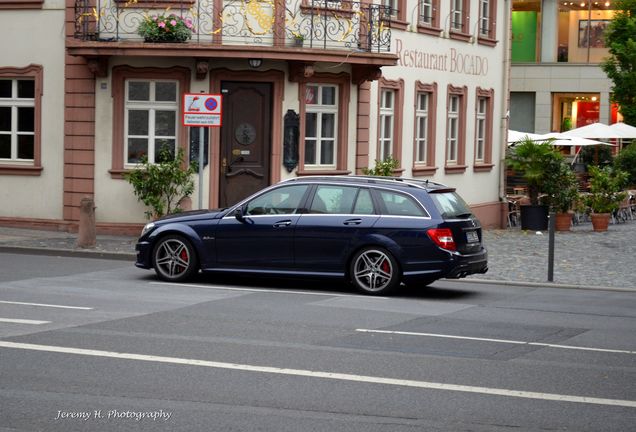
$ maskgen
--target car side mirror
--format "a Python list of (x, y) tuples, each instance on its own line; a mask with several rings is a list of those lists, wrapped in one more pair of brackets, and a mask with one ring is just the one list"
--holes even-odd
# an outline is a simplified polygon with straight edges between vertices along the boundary
[(234, 211), (234, 215), (237, 220), (244, 223), (245, 217), (246, 206), (241, 206)]

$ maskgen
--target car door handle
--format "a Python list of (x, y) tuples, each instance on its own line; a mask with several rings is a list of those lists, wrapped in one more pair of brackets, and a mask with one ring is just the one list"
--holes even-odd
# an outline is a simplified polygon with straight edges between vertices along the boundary
[(285, 227), (291, 225), (292, 221), (290, 220), (283, 220), (285, 221), (280, 221), (273, 224), (273, 227), (276, 228)]
[(357, 225), (361, 224), (362, 220), (362, 219), (357, 218), (355, 219), (349, 219), (344, 221), (343, 224), (346, 225)]

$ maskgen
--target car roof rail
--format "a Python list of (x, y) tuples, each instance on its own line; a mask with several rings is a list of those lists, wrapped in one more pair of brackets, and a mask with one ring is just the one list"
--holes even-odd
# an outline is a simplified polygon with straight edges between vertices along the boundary
[(344, 175), (330, 176), (318, 175), (316, 176), (296, 177), (284, 180), (285, 182), (292, 181), (301, 181), (305, 180), (318, 181), (335, 181), (348, 181), (361, 183), (378, 184), (387, 183), (385, 184), (396, 183), (400, 183), (408, 187), (411, 187), (427, 189), (448, 188), (446, 185), (426, 179), (424, 180), (400, 177), (382, 176), (358, 175)]

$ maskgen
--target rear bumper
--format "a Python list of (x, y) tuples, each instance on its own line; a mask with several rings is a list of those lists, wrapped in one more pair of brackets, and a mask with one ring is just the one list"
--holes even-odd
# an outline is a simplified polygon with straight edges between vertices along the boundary
[(456, 279), (465, 277), (472, 274), (480, 274), (488, 272), (488, 255), (485, 248), (478, 252), (471, 254), (463, 254), (446, 251), (447, 255), (442, 259), (409, 265), (407, 270), (403, 274), (403, 278), (406, 283), (421, 282), (430, 282), (437, 279), (444, 278)]

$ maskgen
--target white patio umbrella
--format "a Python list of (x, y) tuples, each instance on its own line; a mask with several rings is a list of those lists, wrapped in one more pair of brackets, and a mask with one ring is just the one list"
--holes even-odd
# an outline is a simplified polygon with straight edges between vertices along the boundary
[(561, 133), (566, 136), (575, 137), (601, 139), (614, 139), (627, 138), (616, 130), (605, 124), (597, 122)]
[(615, 146), (615, 144), (574, 136), (568, 136), (563, 133), (552, 132), (547, 134), (539, 135), (545, 139), (552, 139), (551, 144), (561, 146), (583, 146), (600, 145), (604, 145)]
[(530, 133), (517, 131), (513, 130), (508, 130), (508, 139), (507, 141), (509, 145), (517, 142), (522, 141), (529, 139), (533, 141), (542, 141), (546, 139), (540, 138), (539, 134)]
[(613, 130), (623, 135), (622, 138), (629, 139), (636, 139), (636, 127), (626, 124), (622, 122), (618, 122), (609, 126)]

